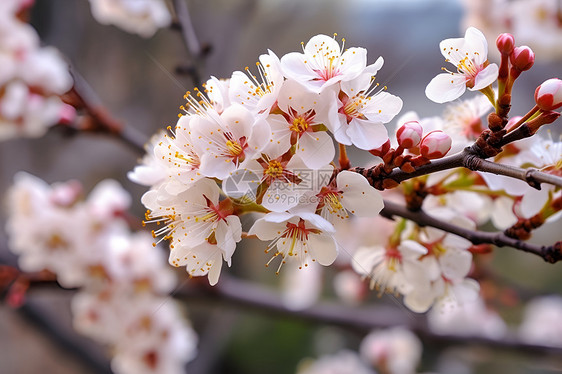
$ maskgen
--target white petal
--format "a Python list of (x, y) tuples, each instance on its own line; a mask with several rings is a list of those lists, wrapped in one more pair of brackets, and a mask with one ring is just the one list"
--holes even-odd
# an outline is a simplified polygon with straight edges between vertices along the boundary
[(374, 122), (358, 119), (353, 119), (348, 125), (346, 132), (354, 145), (359, 148), (365, 150), (369, 150), (377, 148), (384, 144), (388, 139), (388, 133), (386, 127), (380, 122)]
[(546, 203), (548, 200), (549, 192), (553, 190), (543, 183), (541, 190), (537, 190), (533, 188), (529, 188), (529, 189), (523, 196), (520, 207), (522, 215), (526, 218), (529, 218), (538, 213)]
[(335, 241), (331, 235), (327, 234), (310, 234), (308, 242), (309, 250), (312, 257), (314, 259), (320, 264), (326, 266), (331, 265), (335, 260), (337, 256), (338, 252), (337, 246)]
[(369, 120), (386, 123), (390, 122), (401, 110), (403, 106), (403, 102), (401, 98), (386, 92), (381, 92), (371, 97), (366, 106), (362, 111), (362, 112)]
[(283, 73), (286, 77), (291, 78), (302, 83), (309, 81), (318, 77), (318, 75), (310, 68), (309, 63), (306, 56), (301, 53), (294, 52), (284, 55), (281, 59), (281, 68)]
[(444, 276), (449, 279), (461, 279), (467, 275), (472, 265), (472, 256), (470, 252), (463, 250), (449, 249), (439, 258), (439, 262)]
[(365, 177), (356, 173), (348, 171), (341, 171), (337, 177), (337, 187), (344, 192), (341, 201), (342, 205), (353, 214), (362, 217), (376, 217), (383, 207), (383, 200), (380, 192), (371, 186), (369, 184)]
[(487, 41), (483, 33), (479, 30), (473, 27), (469, 27), (465, 33), (465, 47), (468, 52), (470, 57), (474, 59), (477, 64), (482, 64), (487, 58), (488, 50), (488, 46)]
[(405, 295), (403, 301), (406, 306), (411, 310), (418, 313), (423, 313), (427, 311), (432, 305), (435, 299), (435, 295), (433, 293), (431, 288), (425, 287), (418, 287), (413, 291)]
[(473, 91), (482, 89), (492, 84), (498, 77), (498, 66), (495, 64), (491, 64), (485, 68), (476, 75), (475, 79), (475, 83), (474, 87), (468, 89)]
[(307, 132), (302, 135), (298, 142), (298, 147), (296, 152), (302, 159), (306, 166), (313, 169), (318, 169), (332, 162), (335, 155), (335, 149), (332, 138), (324, 131), (319, 131), (317, 132)]
[(363, 48), (350, 48), (343, 53), (342, 58), (341, 69), (344, 76), (342, 80), (350, 80), (355, 78), (359, 76), (364, 70), (366, 66), (367, 54), (367, 50)]
[(514, 200), (508, 197), (500, 196), (494, 200), (493, 210), (492, 211), (491, 218), (492, 222), (497, 229), (502, 230), (506, 229), (511, 226), (517, 222), (517, 218), (513, 212), (513, 208)]
[(442, 73), (432, 79), (426, 88), (425, 92), (427, 97), (431, 100), (437, 103), (445, 103), (459, 98), (466, 90), (466, 76), (459, 74)]
[(427, 248), (415, 241), (411, 240), (403, 240), (398, 248), (401, 253), (402, 253), (403, 257), (407, 258), (416, 259), (428, 252)]

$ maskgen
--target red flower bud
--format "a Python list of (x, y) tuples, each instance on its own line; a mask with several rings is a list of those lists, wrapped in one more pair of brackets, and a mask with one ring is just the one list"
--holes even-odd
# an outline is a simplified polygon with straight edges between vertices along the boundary
[(510, 55), (510, 61), (514, 68), (519, 71), (524, 71), (528, 70), (533, 66), (535, 58), (534, 52), (527, 46), (522, 46), (514, 48)]
[(556, 78), (552, 78), (547, 80), (537, 87), (535, 94), (535, 100), (537, 105), (541, 110), (546, 111), (550, 111), (558, 108), (562, 106), (562, 80)]
[(511, 54), (514, 49), (514, 38), (511, 34), (507, 33), (501, 33), (496, 40), (496, 45), (501, 54), (506, 55), (507, 55)]
[(435, 130), (425, 135), (421, 141), (420, 152), (422, 156), (429, 159), (433, 159), (440, 158), (446, 155), (451, 148), (452, 142), (451, 138), (441, 130)]
[(414, 147), (418, 145), (422, 137), (423, 130), (421, 126), (418, 121), (410, 121), (405, 123), (397, 130), (396, 135), (398, 143), (402, 148), (407, 149)]

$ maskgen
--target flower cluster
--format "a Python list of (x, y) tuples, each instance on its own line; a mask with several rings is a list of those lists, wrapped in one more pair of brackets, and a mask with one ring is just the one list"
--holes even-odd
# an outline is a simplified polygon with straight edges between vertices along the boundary
[(146, 221), (161, 224), (161, 228), (153, 231), (154, 236), (170, 240), (170, 263), (175, 266), (185, 266), (189, 274), (195, 276), (208, 275), (211, 285), (218, 281), (223, 259), (229, 264), (237, 244), (242, 239), (241, 214), (255, 212), (261, 214), (247, 234), (269, 242), (266, 252), (272, 251), (274, 257), (281, 257), (279, 268), (287, 261), (294, 260), (301, 267), (308, 267), (311, 261), (330, 266), (337, 256), (338, 246), (333, 236), (337, 225), (353, 216), (375, 216), (382, 208), (382, 198), (362, 175), (345, 170), (337, 173), (333, 161), (335, 154), (334, 138), (340, 148), (340, 160), (346, 146), (353, 145), (362, 150), (377, 149), (389, 141), (386, 125), (402, 108), (402, 99), (376, 88), (375, 75), (384, 62), (380, 57), (371, 65), (367, 64), (366, 50), (362, 48), (345, 49), (332, 37), (319, 34), (303, 45), (302, 53), (294, 52), (279, 58), (271, 51), (261, 56), (256, 66), (257, 75), (252, 75), (250, 69), (234, 72), (229, 80), (220, 80), (213, 77), (204, 85), (206, 92), (186, 93), (187, 105), (181, 107), (183, 112), (174, 128), (169, 128), (170, 134), (158, 134), (151, 140), (148, 157), (130, 175), (131, 179), (151, 187), (141, 200), (148, 210)]
[(117, 26), (128, 32), (137, 34), (144, 37), (150, 37), (154, 35), (159, 28), (167, 27), (171, 22), (171, 15), (164, 0), (90, 0), (91, 10), (94, 17), (100, 24), (112, 24)]
[(151, 236), (144, 232), (131, 233), (123, 214), (130, 204), (130, 196), (115, 181), (107, 180), (99, 183), (84, 202), (80, 199), (82, 190), (77, 181), (50, 186), (41, 180), (26, 173), (19, 173), (9, 193), (10, 213), (7, 229), (10, 235), (10, 249), (19, 255), (19, 267), (26, 272), (50, 271), (55, 274), (59, 283), (65, 287), (80, 287), (72, 302), (75, 329), (101, 343), (110, 345), (114, 354), (112, 366), (115, 373), (180, 373), (185, 363), (195, 356), (196, 335), (183, 319), (177, 307), (167, 295), (175, 286), (176, 280), (159, 249), (153, 247)]
[(55, 49), (51, 47), (41, 47), (37, 33), (29, 24), (22, 22), (19, 18), (30, 4), (30, 0), (4, 0), (0, 6), (0, 140), (21, 136), (37, 137), (43, 135), (48, 127), (61, 121), (70, 120), (74, 115), (74, 109), (63, 103), (58, 96), (68, 91), (73, 83), (65, 62)]

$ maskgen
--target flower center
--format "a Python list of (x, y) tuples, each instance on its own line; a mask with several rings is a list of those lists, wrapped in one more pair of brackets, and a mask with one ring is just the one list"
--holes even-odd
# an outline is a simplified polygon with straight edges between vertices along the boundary
[(284, 169), (280, 162), (276, 160), (271, 160), (269, 163), (268, 167), (264, 171), (264, 176), (266, 176), (272, 179), (276, 179), (281, 177), (283, 174)]
[(309, 125), (305, 118), (299, 117), (297, 117), (293, 119), (293, 121), (290, 130), (296, 133), (300, 134), (304, 132), (308, 129)]
[(45, 244), (46, 244), (47, 248), (51, 250), (56, 250), (67, 249), (70, 245), (65, 241), (63, 237), (57, 233), (53, 233), (48, 239)]
[(371, 97), (366, 97), (362, 95), (358, 95), (360, 96), (355, 96), (346, 100), (344, 98), (344, 105), (340, 108), (339, 113), (344, 114), (348, 123), (357, 118), (361, 119), (365, 119), (365, 116), (359, 111), (365, 106), (366, 102)]
[(229, 153), (232, 157), (237, 157), (241, 155), (243, 151), (243, 149), (241, 145), (235, 140), (227, 140), (226, 145), (227, 149)]

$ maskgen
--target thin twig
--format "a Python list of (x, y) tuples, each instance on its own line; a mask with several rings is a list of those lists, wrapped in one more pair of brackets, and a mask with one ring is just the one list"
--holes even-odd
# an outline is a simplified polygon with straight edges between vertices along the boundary
[(553, 263), (562, 260), (562, 251), (560, 251), (560, 242), (551, 246), (540, 246), (506, 236), (503, 232), (486, 232), (467, 229), (433, 217), (422, 211), (418, 211), (414, 212), (401, 205), (385, 200), (383, 209), (380, 214), (391, 219), (395, 216), (405, 218), (414, 222), (421, 226), (430, 226), (462, 237), (468, 240), (474, 244), (493, 244), (499, 247), (510, 247), (539, 256), (548, 262)]
[(144, 145), (148, 140), (144, 134), (142, 134), (135, 129), (129, 126), (125, 126), (122, 122), (115, 119), (110, 114), (103, 106), (100, 100), (85, 79), (73, 68), (71, 71), (74, 79), (74, 86), (65, 98), (70, 104), (85, 111), (91, 119), (91, 123), (87, 126), (83, 128), (78, 128), (75, 130), (107, 134), (115, 137), (124, 143), (136, 152), (142, 155), (146, 152)]
[(202, 67), (203, 57), (203, 50), (195, 32), (189, 11), (185, 0), (173, 0), (173, 4), (174, 8), (180, 28), (180, 31), (185, 44), (188, 56), (191, 61), (188, 71), (193, 81), (194, 86), (200, 87), (202, 82), (200, 72)]

